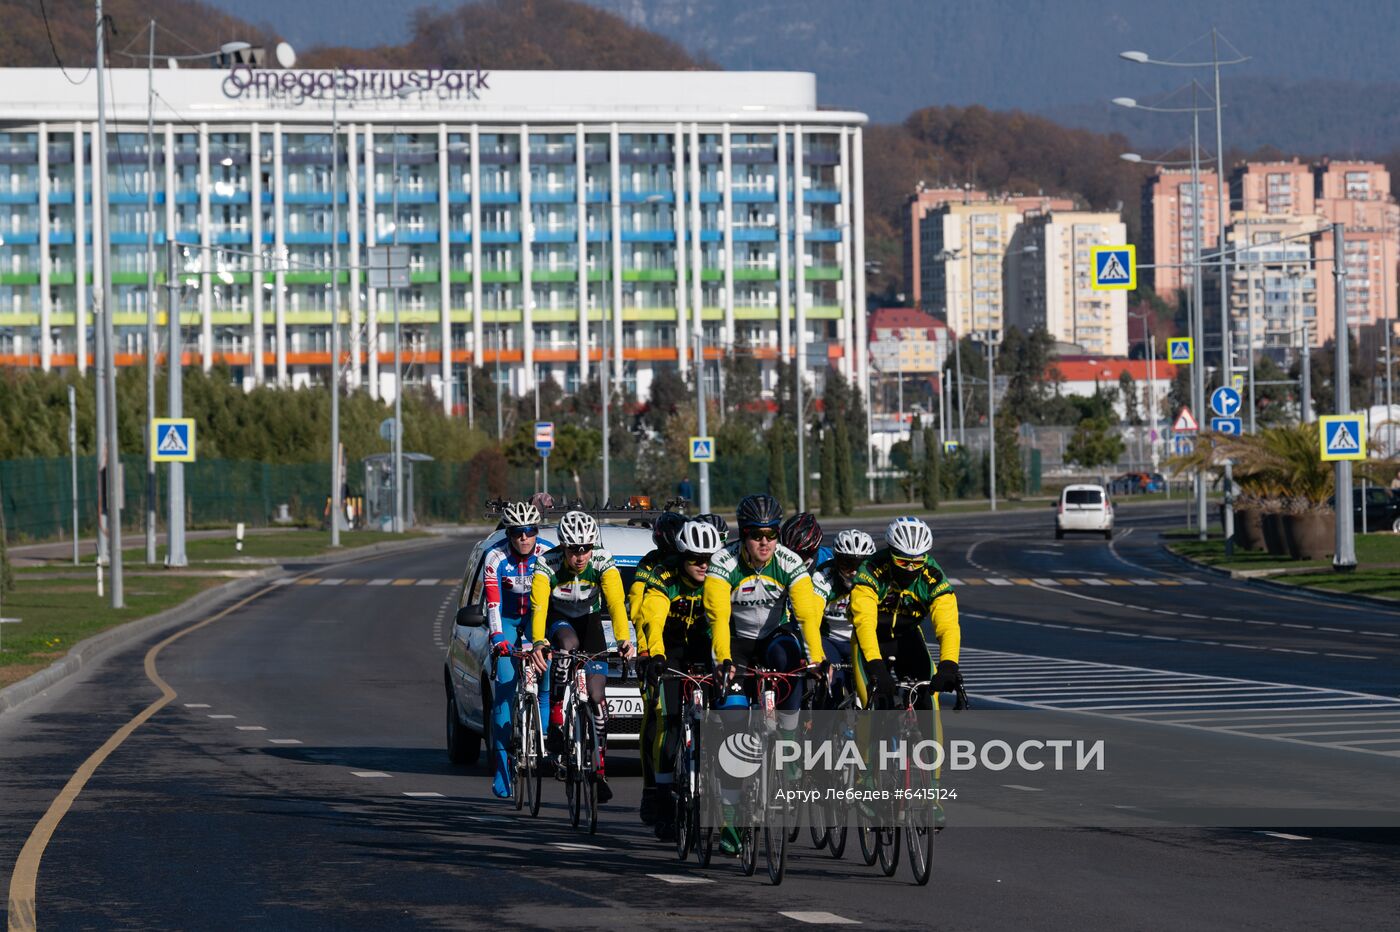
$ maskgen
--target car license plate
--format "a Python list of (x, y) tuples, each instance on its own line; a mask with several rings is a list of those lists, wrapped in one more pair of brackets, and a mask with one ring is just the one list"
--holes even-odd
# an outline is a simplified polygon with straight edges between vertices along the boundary
[(643, 713), (643, 700), (639, 695), (618, 697), (614, 696), (608, 696), (609, 712), (611, 716), (635, 716), (640, 717)]

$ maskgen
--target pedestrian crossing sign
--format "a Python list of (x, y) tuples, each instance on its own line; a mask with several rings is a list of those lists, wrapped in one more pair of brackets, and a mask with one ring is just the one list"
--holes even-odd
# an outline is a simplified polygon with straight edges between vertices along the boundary
[(1117, 245), (1092, 247), (1091, 252), (1092, 286), (1093, 290), (1132, 290), (1136, 288), (1136, 274), (1135, 245)]
[(715, 445), (713, 436), (691, 436), (690, 441), (690, 463), (715, 463)]
[(1190, 364), (1194, 362), (1193, 342), (1190, 337), (1174, 337), (1168, 339), (1168, 363), (1176, 365)]
[(158, 418), (152, 420), (151, 458), (153, 462), (194, 462), (196, 458), (195, 435), (195, 423), (193, 419), (179, 418)]
[(1366, 430), (1364, 414), (1344, 415), (1319, 417), (1321, 452), (1321, 460), (1326, 461), (1351, 460), (1364, 460), (1366, 456)]

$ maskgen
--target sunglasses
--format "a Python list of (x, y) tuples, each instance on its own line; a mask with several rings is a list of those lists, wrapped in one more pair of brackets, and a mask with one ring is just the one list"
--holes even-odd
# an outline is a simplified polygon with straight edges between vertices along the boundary
[(778, 531), (774, 529), (750, 529), (743, 532), (745, 539), (751, 540), (774, 541), (778, 539), (779, 535)]
[(906, 570), (922, 568), (926, 561), (924, 557), (909, 557), (893, 556), (892, 558), (895, 565)]
[(836, 562), (838, 569), (844, 572), (853, 572), (859, 569), (864, 560), (860, 557), (845, 558), (837, 557)]
[(707, 566), (711, 561), (711, 557), (707, 555), (699, 556), (687, 556), (684, 561), (686, 565), (701, 566)]
[(531, 525), (532, 526), (522, 526), (509, 528), (506, 533), (512, 537), (530, 537), (537, 536), (539, 527)]
[(592, 552), (594, 549), (594, 545), (570, 545), (566, 547), (567, 554), (576, 555), (584, 555)]

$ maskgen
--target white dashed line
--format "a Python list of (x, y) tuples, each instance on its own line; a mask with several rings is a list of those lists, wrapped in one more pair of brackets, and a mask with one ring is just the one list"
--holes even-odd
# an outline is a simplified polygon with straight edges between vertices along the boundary
[(304, 743), (297, 739), (268, 739), (270, 743), (277, 745), (300, 745)]
[(184, 707), (192, 709), (200, 709), (211, 708), (210, 704), (204, 703), (185, 703)]
[(648, 874), (647, 876), (660, 881), (671, 884), (705, 884), (715, 882), (709, 878), (685, 875), (657, 874)]
[(555, 842), (553, 846), (562, 850), (585, 851), (599, 851), (606, 850), (601, 846), (579, 843)]
[(248, 725), (235, 726), (237, 731), (264, 731), (268, 730), (264, 726)]
[(322, 578), (318, 584), (322, 586), (339, 586), (344, 584), (346, 580), (342, 578)]
[(236, 716), (231, 714), (210, 714), (208, 718), (218, 720), (236, 719)]
[(1004, 787), (1017, 790), (1031, 792), (1040, 792), (1041, 788), (1032, 787), (1024, 785), (1014, 784), (1003, 784)]
[(445, 798), (443, 794), (435, 792), (419, 791), (410, 791), (402, 793), (404, 796), (414, 798)]
[(780, 911), (778, 915), (800, 922), (808, 924), (861, 924), (856, 920), (846, 918), (833, 913), (820, 911)]
[(1259, 834), (1284, 840), (1295, 841), (1312, 840), (1308, 837), (1285, 833), (1266, 831), (1260, 831)]
[(987, 581), (990, 585), (1001, 586), (1010, 586), (1014, 584), (1009, 579), (994, 577), (987, 579)]
[(421, 587), (424, 586), (435, 586), (439, 585), (439, 580), (436, 578), (432, 578), (428, 579), (418, 579), (414, 585)]
[(283, 586), (292, 584), (295, 580), (290, 577), (281, 577), (272, 581), (272, 585), (277, 586)]
[(390, 774), (379, 771), (352, 771), (352, 775), (356, 777), (369, 779), (384, 778), (389, 778)]
[(372, 579), (366, 584), (370, 586), (386, 586), (392, 583), (392, 579)]

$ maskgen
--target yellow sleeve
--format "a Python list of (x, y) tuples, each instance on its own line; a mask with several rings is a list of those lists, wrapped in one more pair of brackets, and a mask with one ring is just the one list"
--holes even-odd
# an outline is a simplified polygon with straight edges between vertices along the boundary
[(869, 586), (857, 584), (852, 589), (849, 604), (849, 610), (855, 636), (859, 644), (862, 655), (866, 662), (882, 659), (877, 635), (878, 601), (875, 591)]
[(803, 575), (788, 587), (789, 602), (803, 635), (810, 663), (820, 663), (824, 658), (821, 636), (821, 625), (826, 601), (816, 592), (809, 575)]
[(641, 603), (638, 626), (639, 634), (646, 637), (645, 646), (651, 656), (665, 655), (664, 632), (666, 620), (670, 610), (670, 600), (664, 591), (654, 588), (646, 589)]
[(717, 576), (707, 576), (704, 582), (702, 599), (711, 627), (712, 649), (716, 663), (731, 659), (730, 631), (732, 588), (728, 581)]
[(546, 623), (552, 587), (548, 576), (543, 573), (537, 572), (532, 576), (531, 591), (531, 609), (532, 619), (531, 634), (532, 642), (538, 642), (545, 639)]
[(606, 609), (611, 618), (614, 636), (618, 644), (631, 641), (631, 630), (627, 614), (621, 577), (620, 573), (615, 566), (611, 566), (602, 573), (601, 584)]
[(935, 599), (931, 612), (935, 636), (939, 644), (939, 660), (948, 660), (956, 663), (959, 659), (961, 634), (957, 601), (954, 593), (949, 592)]
[(646, 582), (639, 570), (628, 592), (628, 604), (630, 620), (633, 626), (641, 634), (641, 619), (642, 605), (646, 588)]

